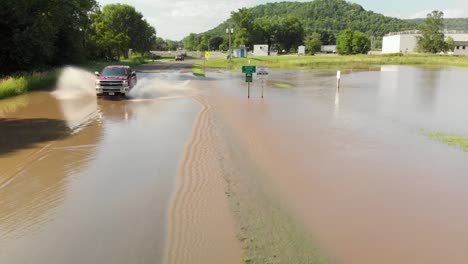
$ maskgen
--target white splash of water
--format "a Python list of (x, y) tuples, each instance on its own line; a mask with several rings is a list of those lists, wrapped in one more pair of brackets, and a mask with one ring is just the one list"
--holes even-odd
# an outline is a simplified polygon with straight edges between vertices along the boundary
[(98, 111), (97, 99), (94, 86), (96, 77), (92, 73), (85, 70), (73, 67), (67, 67), (62, 70), (58, 80), (56, 89), (52, 94), (58, 101), (61, 107), (65, 120), (70, 128), (74, 130), (78, 129), (85, 124), (95, 116), (97, 115)]
[(171, 78), (157, 78), (162, 76), (144, 76), (139, 79), (137, 84), (130, 92), (128, 96), (133, 99), (153, 99), (174, 98), (185, 95), (190, 91), (189, 86), (190, 80), (174, 80)]
[(85, 70), (79, 68), (73, 67), (65, 67), (61, 72), (58, 80), (56, 89), (52, 94), (58, 99), (75, 99), (85, 97), (96, 97), (95, 88), (95, 82), (96, 78), (94, 74)]

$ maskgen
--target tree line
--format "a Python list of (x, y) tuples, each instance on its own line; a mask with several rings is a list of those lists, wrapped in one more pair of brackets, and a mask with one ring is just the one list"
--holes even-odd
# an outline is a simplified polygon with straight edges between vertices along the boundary
[(64, 64), (82, 63), (88, 60), (116, 60), (122, 57), (127, 57), (129, 49), (142, 54), (150, 50), (156, 38), (156, 31), (134, 7), (124, 4), (113, 4), (102, 7), (94, 0), (2, 0), (2, 7), (0, 11), (0, 69), (0, 75), (4, 75), (41, 70)]
[(383, 36), (388, 32), (412, 29), (416, 27), (415, 23), (410, 22), (377, 14), (371, 11), (367, 11), (359, 5), (342, 0), (316, 0), (308, 2), (288, 2), (270, 3), (250, 8), (244, 8), (232, 13), (229, 19), (213, 29), (201, 34), (191, 34), (182, 40), (185, 48), (196, 50), (210, 49), (215, 50), (228, 50), (228, 36), (225, 30), (229, 27), (235, 27), (235, 31), (232, 37), (234, 46), (243, 45), (251, 49), (254, 44), (267, 44), (279, 50), (291, 51), (290, 48), (296, 49), (298, 45), (306, 44), (312, 35), (315, 37), (320, 36), (320, 42), (324, 45), (332, 45), (337, 44), (338, 36), (344, 31), (349, 29), (355, 32), (360, 32), (377, 39), (376, 43), (380, 43)]

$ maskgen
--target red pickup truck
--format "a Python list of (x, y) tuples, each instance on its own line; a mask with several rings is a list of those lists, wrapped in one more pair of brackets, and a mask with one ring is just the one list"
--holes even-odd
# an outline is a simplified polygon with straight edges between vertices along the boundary
[(137, 83), (137, 79), (136, 72), (132, 70), (129, 66), (107, 66), (99, 72), (95, 72), (97, 78), (95, 83), (96, 95), (122, 95), (126, 96), (130, 91)]

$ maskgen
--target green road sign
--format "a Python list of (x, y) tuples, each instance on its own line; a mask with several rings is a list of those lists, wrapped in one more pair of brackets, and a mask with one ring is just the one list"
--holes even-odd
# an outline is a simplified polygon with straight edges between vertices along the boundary
[(242, 73), (256, 73), (256, 66), (242, 66)]
[(250, 83), (253, 82), (253, 74), (251, 73), (246, 73), (246, 82)]

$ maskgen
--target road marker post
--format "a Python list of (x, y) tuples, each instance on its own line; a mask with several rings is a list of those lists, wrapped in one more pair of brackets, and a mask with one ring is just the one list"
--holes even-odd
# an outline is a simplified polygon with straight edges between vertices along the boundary
[(268, 67), (264, 66), (258, 66), (257, 71), (257, 76), (261, 81), (261, 97), (263, 100), (264, 96), (264, 88), (265, 80), (267, 77), (269, 73), (268, 72)]
[(203, 72), (205, 75), (206, 77), (206, 62), (211, 56), (211, 55), (207, 50), (205, 53), (204, 59)]
[(337, 71), (337, 87), (338, 91), (340, 87), (341, 74), (341, 71)]
[(248, 88), (248, 98), (250, 98), (250, 83), (253, 82), (253, 73), (256, 73), (256, 66), (242, 66), (242, 73), (246, 73), (245, 74), (246, 79), (245, 80), (247, 84)]

